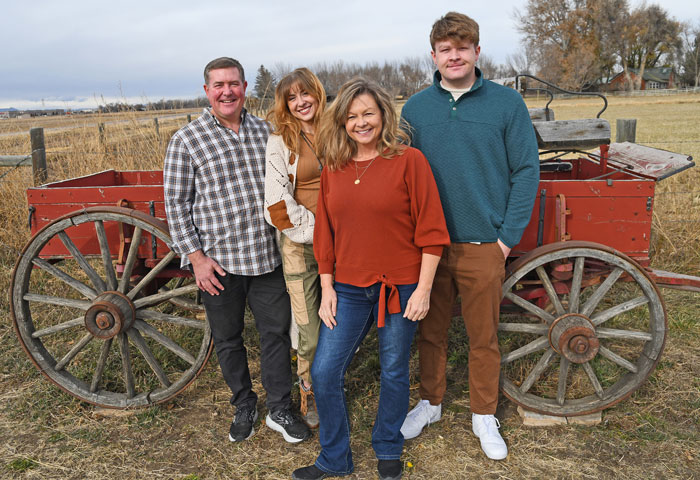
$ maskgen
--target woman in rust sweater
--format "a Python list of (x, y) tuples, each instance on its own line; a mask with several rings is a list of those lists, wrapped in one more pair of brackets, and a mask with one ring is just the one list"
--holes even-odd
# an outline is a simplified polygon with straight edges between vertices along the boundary
[(377, 323), (381, 371), (379, 407), (372, 434), (372, 444), (378, 460), (379, 477), (383, 479), (400, 478), (402, 465), (400, 459), (404, 440), (400, 430), (409, 402), (409, 356), (416, 325), (427, 314), (433, 277), (444, 246), (449, 245), (449, 239), (435, 181), (426, 159), (418, 150), (405, 146), (406, 136), (398, 127), (398, 119), (388, 93), (374, 84), (358, 77), (342, 86), (336, 99), (323, 115), (318, 137), (319, 155), (324, 161), (314, 234), (314, 253), (319, 266), (322, 291), (320, 314), (322, 322), (318, 346), (311, 370), (320, 422), (320, 441), (322, 450), (314, 465), (295, 470), (293, 478), (303, 480), (349, 475), (353, 470), (348, 413), (343, 390), (344, 375), (356, 350), (373, 324)]

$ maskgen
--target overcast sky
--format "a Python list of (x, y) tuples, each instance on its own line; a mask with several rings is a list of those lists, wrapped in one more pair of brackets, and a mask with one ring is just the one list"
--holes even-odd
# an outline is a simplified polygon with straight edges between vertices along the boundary
[[(514, 25), (514, 8), (524, 9), (525, 0), (468, 1), (434, 0), (370, 0), (308, 0), (301, 2), (270, 0), (167, 0), (122, 0), (109, 3), (92, 0), (34, 0), (27, 2), (0, 0), (0, 107), (31, 108), (65, 108), (94, 107), (98, 104), (123, 99), (133, 102), (155, 101), (164, 98), (191, 98), (202, 94), (202, 70), (208, 61), (219, 56), (232, 56), (242, 62), (252, 90), (257, 68), (263, 63), (269, 70), (279, 63), (298, 67), (325, 61), (359, 62), (393, 60), (429, 54), (430, 48), (428, 39), (431, 23), (448, 11), (455, 10), (471, 15), (480, 25), (482, 53), (503, 64), (507, 55), (519, 50), (520, 40)], [(678, 20), (700, 21), (700, 2), (696, 0), (664, 0), (661, 4)], [(633, 6), (640, 0), (631, 0)]]

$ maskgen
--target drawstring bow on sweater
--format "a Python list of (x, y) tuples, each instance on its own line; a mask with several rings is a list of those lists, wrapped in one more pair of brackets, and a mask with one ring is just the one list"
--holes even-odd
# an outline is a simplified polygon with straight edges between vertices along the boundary
[[(378, 281), (383, 285), (380, 287), (379, 306), (377, 327), (380, 328), (385, 326), (385, 315), (388, 306), (388, 312), (391, 314), (401, 313), (401, 309), (400, 298), (398, 290), (394, 284), (388, 281), (386, 275), (378, 275)], [(387, 288), (391, 289), (387, 300), (386, 291)]]

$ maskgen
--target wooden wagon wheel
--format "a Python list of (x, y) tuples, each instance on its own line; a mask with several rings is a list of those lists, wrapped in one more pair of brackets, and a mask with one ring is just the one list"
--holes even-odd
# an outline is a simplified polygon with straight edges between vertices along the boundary
[[(92, 207), (66, 215), (45, 226), (26, 245), (16, 264), (11, 285), (11, 309), (15, 326), (22, 346), (40, 371), (65, 391), (89, 403), (112, 408), (140, 407), (166, 401), (185, 389), (201, 371), (212, 351), (211, 334), (208, 323), (201, 315), (174, 307), (168, 300), (189, 295), (197, 288), (194, 284), (158, 293), (152, 287), (154, 279), (165, 271), (178, 256), (170, 248), (171, 240), (165, 222), (140, 212), (120, 207)], [(119, 279), (112, 260), (120, 248), (115, 239), (120, 225), (130, 225), (134, 232)], [(137, 250), (144, 243), (158, 246), (158, 260), (152, 268), (137, 272), (141, 265)], [(50, 241), (53, 246), (62, 244), (70, 255), (62, 259), (42, 258), (39, 254)]]
[(550, 415), (573, 416), (596, 412), (623, 400), (642, 385), (657, 363), (663, 350), (667, 328), (665, 307), (655, 283), (635, 261), (611, 248), (596, 243), (571, 241), (552, 244), (533, 250), (510, 265), (503, 288), (504, 299), (511, 304), (503, 305), (499, 330), (499, 342), (501, 350), (501, 389), (508, 398), (527, 409)]

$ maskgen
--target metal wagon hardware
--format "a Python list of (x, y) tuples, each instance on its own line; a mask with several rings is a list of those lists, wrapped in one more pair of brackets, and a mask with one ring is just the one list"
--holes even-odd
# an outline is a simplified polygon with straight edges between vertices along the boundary
[[(667, 333), (667, 317), (659, 286), (700, 291), (700, 278), (650, 269), (651, 224), (656, 182), (694, 165), (690, 157), (630, 143), (610, 143), (610, 127), (604, 119), (553, 121), (550, 109), (544, 109), (541, 122), (532, 114), (541, 150), (541, 179), (532, 217), (520, 244), (513, 249), (507, 268), (499, 336), (502, 355), (501, 386), (506, 397), (528, 409), (547, 414), (573, 416), (599, 411), (624, 399), (642, 385), (660, 358)], [(29, 221), (33, 235), (16, 262), (11, 288), (11, 309), (20, 343), (41, 372), (65, 391), (89, 403), (116, 408), (144, 406), (168, 400), (188, 386), (201, 371), (212, 350), (210, 330), (197, 300), (197, 290), (188, 271), (180, 270), (178, 256), (171, 250), (163, 203), (162, 171), (119, 172), (108, 171), (28, 189)]]

